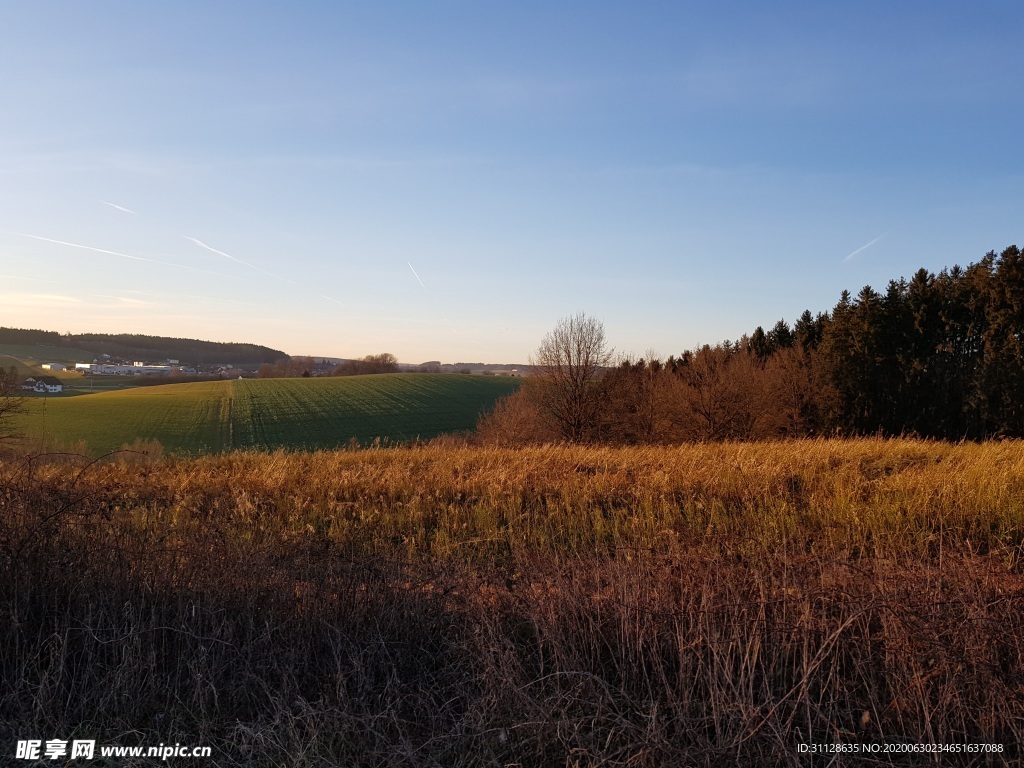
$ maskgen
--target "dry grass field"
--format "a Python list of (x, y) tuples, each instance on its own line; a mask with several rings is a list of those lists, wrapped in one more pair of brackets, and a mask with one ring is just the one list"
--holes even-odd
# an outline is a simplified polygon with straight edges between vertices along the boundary
[[(449, 445), (309, 453), (238, 452), (196, 459), (148, 459), (135, 453), (85, 467), (71, 459), (8, 460), (0, 472), (0, 745), (22, 738), (97, 738), (113, 743), (208, 743), (216, 766), (999, 765), (1018, 761), (1024, 732), (1024, 448), (1017, 442), (955, 445), (907, 440), (864, 439), (634, 448), (547, 447), (520, 450)], [(811, 762), (799, 743), (1001, 744), (1002, 753), (838, 755)]]

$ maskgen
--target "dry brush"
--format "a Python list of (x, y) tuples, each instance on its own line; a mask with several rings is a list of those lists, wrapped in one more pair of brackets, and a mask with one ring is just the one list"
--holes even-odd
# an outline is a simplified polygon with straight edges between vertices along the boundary
[(955, 755), (945, 763), (982, 764), (1014, 760), (1024, 735), (1024, 453), (1017, 442), (955, 445), (914, 441), (819, 441), (634, 448), (548, 446), (528, 449), (432, 447), (315, 453), (237, 453), (200, 459), (75, 464), (40, 461), (4, 465), (0, 513), (0, 647), (0, 744), (37, 733), (126, 741), (209, 743), (220, 765), (801, 765), (796, 744), (837, 740), (1002, 743), (1002, 755)]

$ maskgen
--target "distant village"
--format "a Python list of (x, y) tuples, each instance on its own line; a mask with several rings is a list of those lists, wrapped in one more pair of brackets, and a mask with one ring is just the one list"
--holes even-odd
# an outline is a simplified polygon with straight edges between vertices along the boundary
[[(84, 376), (107, 377), (146, 377), (150, 379), (167, 377), (175, 380), (200, 378), (249, 378), (266, 376), (266, 364), (257, 369), (253, 366), (237, 366), (230, 364), (203, 364), (195, 365), (181, 364), (178, 359), (167, 359), (157, 363), (119, 358), (103, 353), (90, 363), (80, 362), (42, 362), (38, 367), (50, 374), (30, 376), (22, 381), (20, 387), (22, 391), (40, 394), (60, 394), (68, 384), (52, 374), (74, 372)], [(416, 365), (396, 364), (392, 370), (410, 373), (455, 373), (514, 377), (523, 375), (523, 366), (475, 363), (442, 364), (439, 360)], [(363, 362), (336, 358), (292, 358), (291, 362), (304, 365), (303, 376), (323, 376), (338, 375), (339, 366), (347, 362)], [(285, 375), (301, 375), (294, 373)]]
[(43, 394), (57, 394), (63, 392), (66, 383), (53, 374), (65, 373), (72, 371), (87, 376), (175, 377), (250, 377), (255, 374), (250, 370), (238, 368), (230, 364), (194, 365), (182, 365), (177, 359), (168, 359), (158, 363), (120, 359), (103, 354), (90, 363), (82, 363), (46, 362), (39, 364), (39, 368), (50, 373), (50, 375), (29, 376), (20, 383), (21, 391)]
[(518, 364), (497, 364), (462, 362), (452, 364), (434, 360), (416, 364), (399, 363), (392, 354), (383, 353), (358, 359), (317, 356), (290, 356), (281, 351), (258, 345), (124, 334), (60, 334), (51, 331), (0, 327), (0, 361), (13, 385), (25, 393), (38, 395), (75, 394), (175, 382), (278, 377), (315, 377), (383, 373), (467, 374), (516, 377), (529, 375), (529, 366)]
[[(109, 355), (104, 355), (90, 363), (75, 363), (75, 370), (88, 374), (101, 375), (169, 375), (173, 374), (194, 375), (198, 373), (194, 366), (180, 365), (178, 360), (170, 359), (158, 364), (147, 363), (142, 361), (131, 362), (119, 360), (112, 360)], [(49, 365), (61, 365), (59, 364), (42, 364), (44, 369)], [(223, 366), (214, 367), (218, 370), (223, 370)]]

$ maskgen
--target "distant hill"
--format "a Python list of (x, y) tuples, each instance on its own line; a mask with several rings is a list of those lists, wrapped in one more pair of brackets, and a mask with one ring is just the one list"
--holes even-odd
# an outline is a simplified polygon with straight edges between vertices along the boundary
[(208, 364), (255, 365), (274, 362), (288, 355), (282, 351), (255, 344), (214, 342), (191, 339), (133, 334), (106, 334), (92, 333), (63, 335), (52, 331), (0, 327), (0, 345), (40, 346), (39, 357), (53, 357), (52, 348), (76, 349), (89, 353), (88, 357), (106, 354), (116, 358), (151, 361), (175, 359), (184, 364)]

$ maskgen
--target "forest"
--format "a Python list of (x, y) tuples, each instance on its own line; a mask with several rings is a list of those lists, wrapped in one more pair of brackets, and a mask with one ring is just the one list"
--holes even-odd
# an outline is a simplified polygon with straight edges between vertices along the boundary
[(704, 346), (668, 358), (624, 359), (615, 364), (604, 342), (603, 326), (577, 315), (557, 330), (580, 334), (581, 338), (547, 338), (535, 360), (536, 374), (479, 423), (483, 439), (502, 444), (534, 444), (557, 440), (635, 444), (857, 435), (908, 436), (954, 440), (1024, 436), (1024, 261), (1017, 245), (962, 268), (955, 266), (934, 274), (922, 268), (908, 279), (891, 280), (884, 294), (866, 286), (855, 296), (844, 290), (834, 309), (814, 315), (806, 309), (792, 325), (781, 319), (767, 332), (761, 326), (736, 341)]
[(283, 352), (260, 345), (245, 343), (226, 343), (180, 338), (134, 334), (105, 334), (99, 333), (63, 334), (53, 331), (1, 327), (0, 332), (0, 344), (29, 345), (40, 345), (78, 349), (97, 355), (107, 354), (115, 358), (152, 361), (168, 359), (178, 359), (183, 363), (192, 365), (211, 364), (249, 365), (272, 362), (284, 356)]

